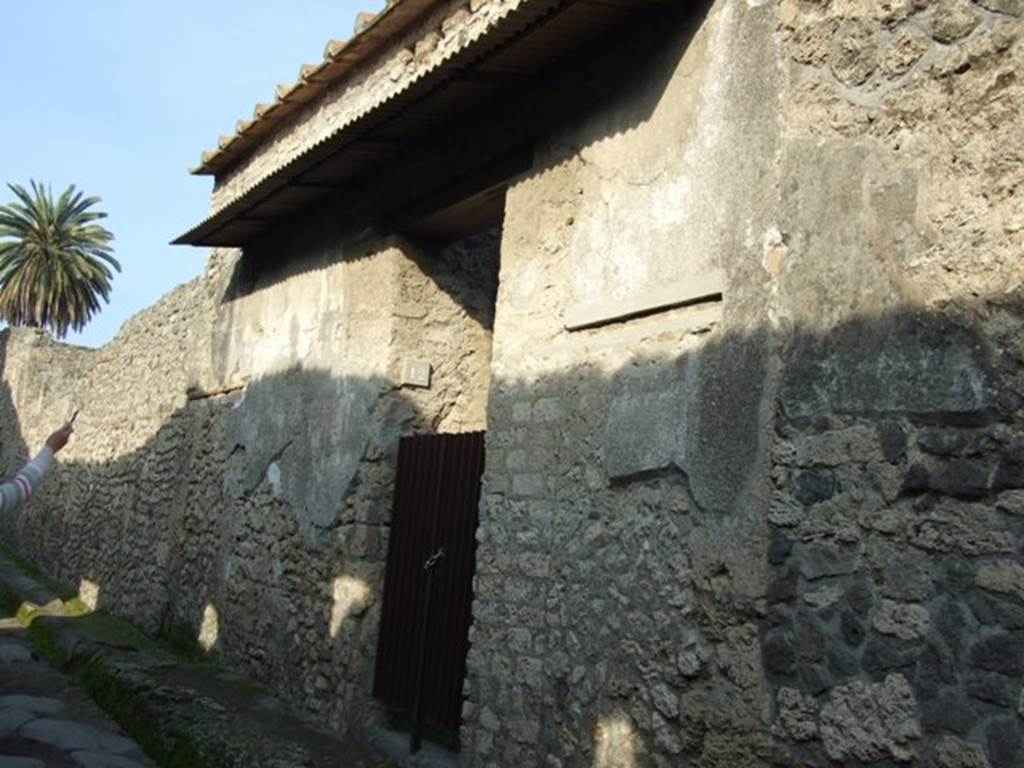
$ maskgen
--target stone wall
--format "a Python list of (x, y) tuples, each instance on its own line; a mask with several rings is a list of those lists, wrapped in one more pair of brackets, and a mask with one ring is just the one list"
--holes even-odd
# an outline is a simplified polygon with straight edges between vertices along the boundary
[[(497, 257), (495, 236), (480, 236), (438, 251), (396, 239), (349, 249), (323, 235), (300, 240), (287, 233), (261, 250), (214, 253), (207, 273), (129, 321), (115, 340), (98, 351), (56, 345), (45, 334), (15, 329), (5, 336), (5, 458), (10, 467), (78, 406), (77, 433), (43, 490), (20, 516), (3, 522), (4, 539), (61, 581), (81, 588), (83, 598), (134, 621), (151, 634), (164, 633), (214, 653), (274, 687), (285, 699), (339, 732), (373, 716), (372, 679), (398, 438), (403, 434), (476, 430), (484, 426)], [(430, 388), (402, 387), (402, 362), (411, 357), (433, 365)], [(316, 232), (309, 223), (298, 222), (303, 233)]]
[[(777, 146), (774, 11), (725, 2), (708, 10), (681, 4), (623, 34), (594, 70), (574, 122), (552, 135), (538, 151), (534, 171), (511, 188), (506, 202), (478, 558), (478, 571), (463, 734), (467, 765), (593, 766), (758, 765), (770, 746), (761, 722), (770, 697), (761, 664), (760, 629), (766, 580), (767, 522), (773, 338), (765, 329), (761, 234), (770, 228), (776, 192), (771, 180)], [(615, 319), (617, 306), (641, 302), (665, 288), (723, 275), (720, 297), (626, 321)], [(609, 314), (609, 321), (576, 331), (566, 330), (566, 317), (579, 305)]]
[(769, 607), (764, 631), (764, 662), (775, 700), (773, 727), (786, 753), (812, 764), (858, 764), (875, 761), (940, 765), (1012, 766), (1024, 759), (1019, 711), (1021, 622), (1021, 459), (1024, 345), (1021, 279), (1024, 126), (1017, 116), (1024, 93), (1019, 80), (1024, 54), (1020, 3), (944, 2), (781, 4), (780, 29), (784, 65), (782, 191), (774, 284), (787, 333), (772, 477)]
[[(67, 349), (29, 332), (13, 332), (6, 342), (4, 380), (12, 407), (2, 427), (6, 457), (39, 444), (51, 423), (81, 404), (81, 431), (42, 497), (3, 531), (41, 565), (154, 631), (180, 627), (339, 730), (368, 708), (397, 437), (410, 432), (489, 430), (462, 739), (465, 765), (581, 767), (913, 764), (1002, 768), (1022, 762), (1024, 416), (1022, 83), (1024, 9), (1017, 0), (780, 0), (665, 4), (589, 53), (575, 73), (572, 110), (544, 112), (556, 125), (538, 144), (533, 168), (508, 189), (499, 260), (496, 230), (438, 250), (396, 237), (341, 245), (325, 208), (250, 247), (214, 256), (208, 274), (137, 318), (102, 351)], [(220, 180), (215, 207), (326, 131), (340, 107), (369, 97), (336, 90), (311, 106), (247, 165)], [(398, 386), (410, 358), (433, 364), (429, 390)], [(452, 3), (449, 32), (498, 3)], [(398, 80), (414, 72), (419, 43), (406, 41)], [(437, 34), (438, 16), (416, 34)]]
[[(1022, 371), (1022, 234), (1021, 11), (1019, 3), (920, 2), (715, 3), (691, 36), (683, 30), (694, 11), (677, 12), (677, 41), (635, 46), (625, 93), (597, 72), (603, 93), (539, 154), (536, 170), (509, 193), (503, 245), (476, 602), (464, 732), (471, 765), (627, 766), (640, 765), (1019, 765), (1022, 756), (1020, 642)], [(708, 303), (571, 333), (562, 321), (579, 302), (615, 303), (717, 270), (725, 274), (721, 305)]]
[(81, 411), (76, 424), (78, 435), (62, 457), (63, 462), (23, 514), (2, 521), (5, 541), (30, 557), (47, 572), (83, 590), (94, 601), (98, 585), (101, 604), (115, 606), (151, 631), (159, 626), (168, 594), (173, 518), (184, 499), (180, 473), (187, 456), (183, 421), (190, 355), (203, 347), (202, 334), (212, 306), (205, 281), (196, 281), (177, 289), (145, 312), (129, 320), (115, 340), (98, 351), (56, 344), (45, 333), (18, 329), (5, 331), (3, 378), (4, 388), (3, 457), (8, 470), (41, 447), (46, 436), (77, 409)]

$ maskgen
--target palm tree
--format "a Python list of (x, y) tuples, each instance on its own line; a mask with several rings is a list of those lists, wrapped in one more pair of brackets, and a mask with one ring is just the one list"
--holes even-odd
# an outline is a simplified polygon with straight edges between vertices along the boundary
[(0, 207), (0, 318), (12, 325), (51, 328), (58, 337), (64, 337), (69, 328), (79, 332), (100, 308), (99, 298), (108, 303), (113, 274), (111, 268), (120, 272), (120, 264), (113, 258), (110, 243), (114, 236), (95, 221), (105, 218), (107, 214), (90, 209), (101, 200), (97, 197), (86, 197), (71, 184), (55, 203), (50, 188), (31, 181), (31, 194), (19, 184), (7, 185), (19, 200)]

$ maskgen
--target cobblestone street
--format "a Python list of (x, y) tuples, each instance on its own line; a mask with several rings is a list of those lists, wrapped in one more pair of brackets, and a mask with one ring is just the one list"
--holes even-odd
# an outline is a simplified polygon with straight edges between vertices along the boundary
[(125, 737), (119, 728), (97, 708), (88, 695), (68, 679), (33, 654), (26, 632), (13, 618), (2, 618), (0, 622), (0, 768), (34, 768), (76, 766), (83, 768), (138, 768), (155, 765), (143, 753), (135, 742)]
[[(168, 765), (208, 768), (239, 766), (254, 768), (388, 768), (397, 764), (448, 765), (427, 749), (413, 762), (405, 757), (406, 742), (387, 732), (371, 734), (382, 755), (361, 738), (337, 738), (296, 717), (288, 708), (257, 685), (212, 662), (184, 656), (102, 612), (81, 613), (81, 608), (22, 570), (0, 549), (0, 607), (0, 649), (0, 768), (80, 767), (85, 768), (140, 768)], [(109, 718), (93, 700), (94, 695), (112, 710), (123, 728)], [(38, 656), (37, 652), (56, 658), (56, 669)], [(148, 756), (142, 752), (139, 743), (145, 743)], [(127, 728), (136, 740), (126, 737)]]

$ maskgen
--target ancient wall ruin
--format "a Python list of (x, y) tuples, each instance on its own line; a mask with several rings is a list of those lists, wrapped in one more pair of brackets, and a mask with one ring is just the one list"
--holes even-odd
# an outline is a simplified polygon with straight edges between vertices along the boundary
[[(760, 236), (771, 227), (775, 191), (770, 179), (777, 144), (773, 10), (726, 3), (706, 14), (681, 6), (667, 13), (658, 28), (638, 26), (593, 78), (602, 88), (588, 110), (545, 143), (530, 174), (511, 189), (507, 199), (496, 329), (475, 615), (464, 740), (471, 749), (470, 765), (622, 766), (699, 764), (757, 765), (767, 689), (761, 668), (760, 630), (768, 541), (763, 509), (767, 486), (771, 407), (765, 400), (772, 340), (766, 331)], [(720, 296), (631, 320), (617, 319), (617, 311), (669, 286), (714, 281)], [(594, 326), (568, 331), (568, 319), (580, 307), (592, 307)]]
[[(69, 349), (22, 330), (7, 337), (4, 380), (10, 403), (3, 433), (6, 456), (39, 444), (55, 417), (81, 405), (81, 430), (44, 494), (3, 532), (38, 563), (154, 631), (178, 626), (339, 729), (369, 700), (396, 439), (409, 431), (489, 430), (462, 739), (464, 765), (569, 767), (854, 765), (1017, 766), (1024, 758), (1021, 712), (1024, 641), (1024, 349), (1021, 254), (1024, 249), (1022, 82), (1024, 9), (1018, 0), (784, 0), (667, 5), (618, 33), (576, 72), (575, 103), (537, 144), (533, 167), (506, 192), (499, 278), (496, 231), (439, 251), (397, 237), (343, 245), (323, 214), (280, 228), (245, 251), (216, 255), (205, 278), (170, 295), (100, 351)], [(215, 208), (322, 134), (344, 93), (338, 90), (299, 115), (312, 133), (286, 132), (220, 182)], [(430, 22), (451, 34), (494, 3), (446, 4)], [(428, 358), (436, 373), (431, 389), (398, 387), (406, 358)], [(406, 40), (397, 79), (416, 74), (418, 38)]]
[[(636, 45), (625, 90), (600, 79), (607, 93), (539, 155), (536, 171), (509, 192), (503, 247), (476, 604), (464, 735), (474, 765), (625, 766), (854, 765), (880, 762), (1008, 766), (1021, 762), (1020, 678), (1022, 360), (1021, 97), (1021, 8), (1015, 4), (966, 2), (714, 4), (691, 39), (679, 10), (678, 37), (648, 61)], [(572, 332), (565, 321), (580, 302), (615, 303), (717, 270), (725, 274), (721, 301)]]
[(783, 4), (778, 21), (783, 69), (780, 232), (775, 279), (786, 335), (773, 457), (769, 603), (764, 630), (764, 662), (774, 699), (774, 728), (786, 753), (813, 762), (847, 764), (883, 760), (941, 765), (1018, 765), (1022, 758), (1019, 660), (1021, 543), (1022, 371), (1022, 210), (1024, 126), (1017, 117), (1024, 93), (1019, 80), (1024, 54), (1020, 3)]
[[(401, 434), (469, 431), (484, 427), (497, 258), (495, 237), (484, 234), (438, 251), (398, 240), (347, 251), (325, 239), (292, 245), (287, 238), (253, 255), (224, 252), (212, 256), (207, 274), (129, 321), (116, 339), (98, 351), (65, 347), (39, 332), (14, 329), (4, 336), (5, 458), (10, 467), (75, 408), (81, 408), (76, 435), (38, 497), (20, 516), (2, 522), (6, 542), (60, 580), (81, 588), (84, 599), (130, 619), (146, 630), (195, 644), (265, 682), (302, 710), (341, 732), (372, 715), (372, 679), (397, 443)], [(431, 388), (402, 387), (401, 368), (409, 357), (432, 364)]]

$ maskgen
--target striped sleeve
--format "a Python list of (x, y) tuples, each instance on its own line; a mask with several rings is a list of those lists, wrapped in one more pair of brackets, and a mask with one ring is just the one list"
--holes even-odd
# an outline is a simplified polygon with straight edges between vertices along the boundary
[(52, 464), (54, 459), (53, 452), (48, 448), (44, 448), (38, 455), (19, 470), (11, 480), (0, 484), (0, 514), (11, 514), (27, 501)]

